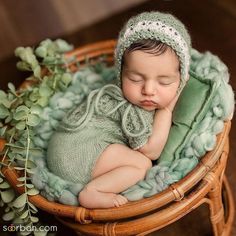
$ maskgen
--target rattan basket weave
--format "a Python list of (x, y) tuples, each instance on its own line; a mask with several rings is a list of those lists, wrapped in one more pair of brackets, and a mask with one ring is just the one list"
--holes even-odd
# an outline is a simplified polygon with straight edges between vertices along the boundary
[[(214, 235), (229, 235), (234, 217), (234, 204), (230, 188), (224, 173), (227, 161), (229, 148), (228, 136), (230, 128), (230, 121), (225, 122), (224, 131), (217, 136), (217, 144), (215, 149), (205, 155), (201, 160), (197, 167), (177, 183), (173, 184), (167, 189), (160, 193), (148, 198), (133, 202), (130, 202), (125, 205), (118, 208), (100, 209), (89, 209), (50, 202), (40, 195), (30, 196), (30, 201), (39, 208), (47, 212), (56, 216), (58, 220), (75, 230), (80, 235), (145, 235), (166, 226), (182, 217), (203, 203), (208, 203), (210, 208), (210, 219), (212, 224)], [(67, 54), (67, 57), (75, 56), (82, 66), (88, 58), (92, 62), (97, 60), (102, 55), (106, 55), (105, 59), (109, 64), (113, 64), (113, 53), (116, 42), (112, 40), (95, 43), (81, 47)], [(18, 176), (16, 170), (3, 167), (3, 172), (10, 184), (20, 193), (24, 193), (24, 187), (17, 187), (18, 182), (17, 180)], [(72, 71), (78, 70), (75, 62), (69, 65)], [(4, 140), (0, 140), (0, 149), (4, 144)]]

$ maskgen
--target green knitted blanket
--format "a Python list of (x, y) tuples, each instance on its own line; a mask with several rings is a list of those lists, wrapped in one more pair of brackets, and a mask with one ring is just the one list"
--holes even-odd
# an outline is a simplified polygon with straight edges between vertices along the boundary
[[(217, 57), (208, 52), (202, 54), (192, 49), (191, 56), (191, 64), (190, 81), (184, 89), (174, 111), (173, 118), (173, 123), (168, 140), (159, 160), (154, 165), (147, 174), (145, 179), (139, 182), (122, 193), (131, 201), (140, 199), (151, 196), (166, 189), (171, 184), (178, 181), (191, 171), (198, 163), (200, 158), (208, 151), (212, 150), (215, 146), (216, 142), (216, 135), (223, 130), (223, 122), (232, 116), (234, 108), (234, 95), (231, 87), (228, 83), (229, 79), (228, 69)], [(51, 201), (58, 201), (64, 204), (73, 205), (78, 205), (77, 195), (84, 186), (81, 184), (76, 184), (65, 180), (50, 172), (47, 167), (45, 159), (48, 141), (54, 131), (62, 119), (69, 110), (81, 104), (90, 92), (107, 84), (115, 82), (115, 71), (113, 67), (99, 66), (94, 67), (88, 66), (74, 74), (72, 84), (63, 92), (58, 92), (51, 97), (49, 104), (44, 110), (41, 116), (42, 122), (36, 127), (37, 136), (33, 141), (35, 146), (42, 148), (44, 152), (36, 157), (31, 155), (37, 165), (32, 180), (33, 184), (39, 189), (41, 194)]]

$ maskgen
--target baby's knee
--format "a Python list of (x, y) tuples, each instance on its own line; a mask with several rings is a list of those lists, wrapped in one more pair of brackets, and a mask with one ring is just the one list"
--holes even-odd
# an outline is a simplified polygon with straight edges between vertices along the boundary
[(136, 165), (136, 166), (139, 170), (139, 174), (141, 175), (141, 179), (144, 179), (147, 172), (152, 166), (152, 161), (144, 155), (143, 154), (141, 161), (137, 162)]
[(143, 162), (139, 163), (139, 168), (141, 168), (145, 170), (146, 171), (152, 167), (152, 162), (149, 158), (144, 155), (143, 156), (142, 161)]
[(146, 175), (148, 170), (152, 167), (152, 163), (150, 159), (145, 156), (144, 155), (144, 159), (142, 165), (139, 167), (140, 169), (141, 180), (145, 178)]
[(146, 161), (145, 166), (147, 170), (151, 168), (152, 166), (152, 161), (148, 158), (146, 157), (145, 163)]

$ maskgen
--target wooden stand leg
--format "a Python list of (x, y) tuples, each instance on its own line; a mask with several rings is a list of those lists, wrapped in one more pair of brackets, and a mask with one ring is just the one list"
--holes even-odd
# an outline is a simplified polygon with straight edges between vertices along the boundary
[(220, 181), (216, 181), (216, 179), (215, 178), (214, 184), (212, 190), (208, 193), (208, 197), (210, 201), (210, 215), (211, 223), (213, 228), (214, 236), (221, 236), (224, 229), (225, 224), (224, 217), (224, 210), (222, 200), (221, 185)]
[(234, 221), (235, 209), (234, 201), (231, 189), (226, 176), (224, 176), (223, 181), (223, 190), (222, 195), (225, 212), (224, 217), (225, 215), (225, 226), (224, 231), (222, 235), (223, 236), (229, 236), (231, 232), (232, 226)]

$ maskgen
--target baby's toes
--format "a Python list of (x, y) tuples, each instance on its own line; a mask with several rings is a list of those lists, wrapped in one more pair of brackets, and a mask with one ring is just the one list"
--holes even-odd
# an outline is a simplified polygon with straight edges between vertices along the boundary
[(118, 194), (114, 197), (113, 202), (114, 202), (114, 206), (118, 207), (127, 203), (128, 202), (127, 198), (126, 198), (123, 196), (119, 194)]
[(114, 198), (113, 201), (115, 207), (119, 207), (120, 205), (119, 200), (116, 198)]
[(128, 199), (122, 195), (119, 195), (121, 203), (122, 203), (122, 205), (127, 203), (128, 201)]
[(120, 206), (123, 205), (128, 202), (127, 198), (125, 198), (125, 197), (121, 195), (117, 195), (117, 199), (119, 203)]

